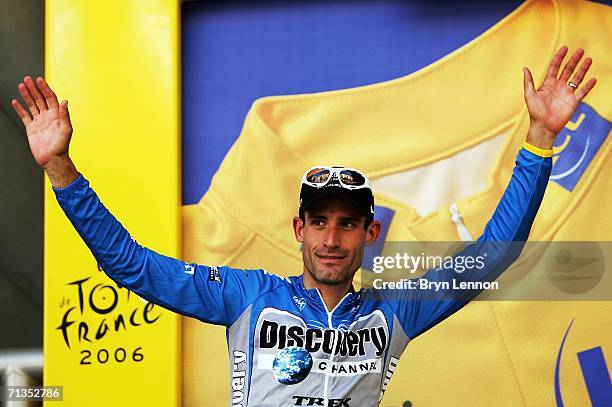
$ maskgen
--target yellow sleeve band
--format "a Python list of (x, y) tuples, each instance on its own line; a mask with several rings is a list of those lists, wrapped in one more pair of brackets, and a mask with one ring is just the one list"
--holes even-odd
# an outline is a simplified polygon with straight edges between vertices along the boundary
[(546, 158), (552, 157), (553, 155), (554, 150), (552, 149), (542, 149), (535, 146), (531, 144), (524, 140), (523, 144), (523, 148), (524, 148), (528, 151), (536, 155)]

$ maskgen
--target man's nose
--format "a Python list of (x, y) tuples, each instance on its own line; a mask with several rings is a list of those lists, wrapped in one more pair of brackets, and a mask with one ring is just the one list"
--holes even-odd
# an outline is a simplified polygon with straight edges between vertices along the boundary
[(326, 233), (324, 241), (324, 245), (327, 247), (338, 247), (339, 245), (339, 240), (340, 234), (336, 225), (332, 223), (331, 222), (326, 230)]

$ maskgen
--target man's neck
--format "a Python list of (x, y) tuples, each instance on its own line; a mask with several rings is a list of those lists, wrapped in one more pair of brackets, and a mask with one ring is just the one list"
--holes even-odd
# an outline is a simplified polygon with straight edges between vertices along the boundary
[(342, 284), (327, 284), (321, 283), (315, 280), (309, 275), (307, 271), (304, 271), (303, 278), (304, 287), (307, 289), (317, 288), (321, 295), (323, 301), (328, 312), (331, 312), (340, 302), (348, 292), (353, 291), (352, 280)]

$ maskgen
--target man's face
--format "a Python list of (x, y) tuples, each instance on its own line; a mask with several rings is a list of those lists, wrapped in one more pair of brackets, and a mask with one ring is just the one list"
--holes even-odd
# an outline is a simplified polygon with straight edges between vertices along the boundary
[(348, 201), (335, 197), (327, 197), (321, 199), (306, 211), (304, 223), (299, 217), (294, 218), (294, 230), (297, 240), (303, 244), (303, 258), (305, 271), (316, 282), (322, 284), (338, 285), (351, 281), (354, 275), (361, 265), (365, 246), (374, 244), (380, 230), (380, 223), (375, 221), (370, 224), (367, 229), (364, 227), (366, 218), (357, 211)]

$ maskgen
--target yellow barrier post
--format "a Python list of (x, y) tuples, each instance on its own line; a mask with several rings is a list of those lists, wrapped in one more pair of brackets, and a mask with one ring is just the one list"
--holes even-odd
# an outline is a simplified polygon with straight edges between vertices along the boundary
[[(180, 41), (180, 3), (175, 0), (110, 1), (46, 0), (46, 77), (61, 99), (69, 99), (74, 130), (71, 151), (74, 161), (106, 205), (140, 243), (166, 255), (179, 257), (180, 247)], [(95, 260), (61, 211), (47, 180), (45, 189), (44, 385), (64, 386), (64, 405), (110, 406), (151, 405), (167, 406), (180, 404), (180, 321), (178, 316), (146, 302), (117, 285), (99, 271)]]

